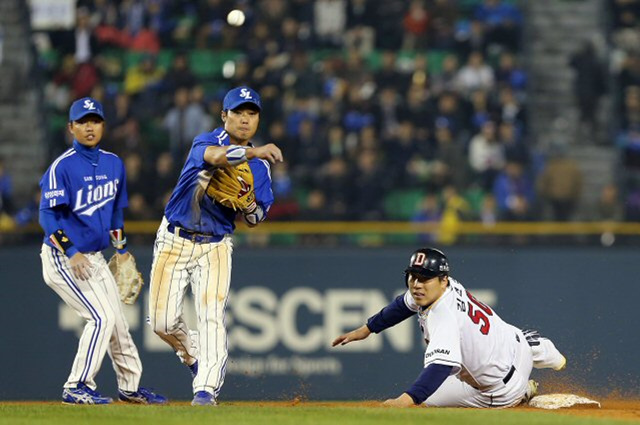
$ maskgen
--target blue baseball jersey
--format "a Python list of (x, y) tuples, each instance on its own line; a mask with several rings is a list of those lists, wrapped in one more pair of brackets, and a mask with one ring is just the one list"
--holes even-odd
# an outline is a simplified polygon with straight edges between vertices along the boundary
[[(165, 215), (168, 221), (174, 225), (194, 232), (217, 235), (232, 234), (235, 228), (235, 222), (236, 212), (232, 209), (215, 202), (210, 196), (205, 193), (216, 167), (205, 162), (204, 155), (206, 148), (210, 146), (227, 146), (231, 143), (227, 132), (221, 127), (209, 133), (203, 133), (195, 138), (177, 184), (165, 209)], [(266, 160), (252, 158), (248, 163), (254, 178), (254, 187), (257, 203), (267, 212), (274, 200), (271, 184), (270, 165)]]
[[(53, 209), (64, 205), (58, 221), (66, 234), (80, 252), (98, 252), (110, 246), (110, 231), (114, 211), (128, 206), (124, 164), (118, 156), (102, 149), (86, 147), (74, 140), (72, 147), (56, 159), (42, 177), (40, 185), (42, 191), (40, 209)], [(45, 234), (44, 242), (48, 245), (54, 247)]]

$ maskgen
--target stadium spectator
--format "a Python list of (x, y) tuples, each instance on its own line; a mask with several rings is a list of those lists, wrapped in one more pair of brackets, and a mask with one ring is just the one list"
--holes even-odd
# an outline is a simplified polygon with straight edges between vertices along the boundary
[(314, 0), (314, 19), (313, 26), (319, 47), (340, 47), (342, 44), (344, 33), (346, 29), (347, 15), (346, 0)]
[(169, 152), (163, 152), (156, 158), (153, 177), (151, 180), (150, 195), (149, 201), (156, 217), (162, 215), (165, 207), (169, 199), (178, 177), (179, 173), (176, 166), (176, 157)]
[(439, 73), (433, 76), (431, 86), (434, 95), (439, 95), (444, 92), (455, 90), (456, 79), (459, 71), (459, 65), (457, 56), (454, 54), (449, 54), (444, 57), (442, 65), (442, 71)]
[(502, 87), (499, 91), (499, 111), (500, 119), (504, 121), (514, 123), (519, 129), (523, 129), (526, 125), (526, 115), (524, 107), (517, 98), (512, 88), (510, 87)]
[[(428, 193), (421, 199), (417, 210), (411, 218), (411, 222), (424, 223), (439, 223), (442, 217), (442, 213), (439, 200), (437, 195), (433, 193)], [(420, 242), (431, 243), (437, 240), (437, 232), (433, 232), (431, 233), (422, 233), (418, 235)]]
[(174, 105), (167, 113), (164, 118), (162, 125), (165, 130), (169, 135), (169, 149), (176, 159), (182, 159), (191, 146), (192, 141), (196, 135), (212, 130), (209, 128), (205, 128), (203, 124), (207, 124), (207, 114), (202, 104), (191, 97), (190, 90), (185, 87), (176, 90), (174, 97)]
[(527, 145), (521, 136), (521, 132), (512, 121), (502, 121), (498, 128), (498, 138), (504, 150), (505, 158), (508, 161), (514, 161), (526, 165), (530, 164), (531, 160), (531, 154)]
[(125, 76), (124, 83), (124, 90), (128, 95), (135, 96), (143, 93), (147, 90), (156, 88), (162, 80), (164, 73), (162, 69), (158, 67), (156, 57), (150, 54), (145, 54), (141, 59), (140, 63), (128, 69)]
[(479, 219), (485, 227), (489, 227), (493, 226), (497, 223), (498, 219), (497, 207), (495, 198), (492, 193), (487, 193), (483, 196), (479, 213), (478, 212)]
[(376, 127), (383, 140), (392, 139), (397, 135), (401, 111), (400, 98), (396, 90), (391, 87), (380, 89), (377, 103), (374, 111)]
[(462, 191), (467, 187), (469, 176), (469, 169), (463, 148), (453, 137), (451, 130), (446, 126), (438, 126), (435, 131), (435, 143), (434, 150), (430, 157), (433, 167), (430, 180), (435, 184), (434, 188), (441, 188), (446, 185), (453, 185), (457, 190)]
[(488, 94), (485, 90), (475, 90), (470, 95), (470, 99), (472, 110), (471, 122), (474, 130), (480, 129), (486, 121), (493, 121), (496, 119), (495, 115), (495, 111), (490, 110)]
[(432, 128), (438, 126), (447, 126), (451, 131), (455, 139), (463, 133), (465, 133), (468, 128), (467, 120), (464, 102), (460, 97), (458, 93), (454, 91), (445, 91), (436, 100), (435, 98), (436, 105), (431, 126)]
[(123, 160), (127, 178), (127, 190), (129, 194), (141, 194), (146, 201), (146, 195), (150, 196), (152, 194), (147, 173), (144, 167), (145, 163), (143, 162), (142, 155), (136, 152), (129, 152)]
[(381, 2), (371, 1), (370, 2), (374, 10), (375, 16), (373, 20), (376, 34), (376, 48), (383, 50), (397, 50), (402, 43), (403, 34), (402, 21), (406, 8), (407, 2), (404, 0), (386, 0)]
[(123, 21), (123, 29), (127, 31), (130, 34), (135, 34), (143, 28), (146, 13), (145, 12), (145, 0), (122, 0), (119, 6), (120, 14)]
[(486, 121), (481, 128), (480, 132), (475, 135), (471, 140), (469, 144), (469, 164), (479, 182), (484, 189), (488, 191), (493, 187), (495, 178), (505, 165), (505, 157), (504, 148), (496, 136), (496, 130), (494, 121)]
[[(431, 83), (430, 78), (429, 62), (427, 56), (423, 53), (417, 53), (413, 59), (412, 68), (409, 73), (408, 84), (410, 84), (409, 89), (413, 88), (416, 90), (423, 90), (428, 89)], [(411, 90), (409, 90), (407, 94), (411, 95)]]
[(39, 211), (41, 196), (41, 191), (39, 186), (35, 186), (31, 191), (31, 195), (26, 204), (16, 211), (13, 218), (14, 221), (17, 226), (25, 226), (30, 224), (34, 224), (38, 223), (39, 215)]
[(458, 55), (462, 57), (467, 57), (475, 51), (485, 54), (487, 50), (487, 44), (485, 36), (485, 27), (483, 23), (475, 19), (470, 21), (464, 20), (457, 21), (454, 37), (454, 48)]
[(352, 220), (380, 220), (384, 218), (383, 200), (389, 185), (383, 172), (379, 162), (379, 156), (375, 150), (362, 150), (357, 158), (356, 169), (352, 182), (353, 191), (350, 202), (351, 208), (350, 212)]
[(524, 90), (526, 89), (527, 75), (523, 69), (519, 67), (515, 55), (509, 51), (503, 51), (500, 55), (498, 65), (496, 72), (496, 81), (499, 87), (509, 87), (517, 93), (518, 93), (520, 97), (524, 96)]
[(585, 40), (580, 49), (571, 56), (570, 65), (575, 70), (574, 91), (580, 113), (580, 122), (583, 127), (583, 136), (588, 137), (597, 131), (597, 120), (596, 113), (598, 109), (600, 98), (606, 93), (606, 73), (598, 57), (593, 41)]
[(289, 220), (294, 219), (299, 212), (299, 206), (295, 196), (293, 182), (290, 174), (288, 170), (288, 163), (284, 161), (272, 166), (272, 183), (275, 202), (269, 210), (269, 216), (270, 220)]
[(190, 68), (187, 54), (183, 52), (179, 52), (173, 57), (171, 66), (164, 76), (162, 82), (163, 91), (167, 97), (173, 98), (175, 91), (180, 88), (185, 88), (190, 89), (197, 84), (197, 79)]
[(573, 218), (577, 207), (580, 200), (583, 188), (583, 176), (578, 164), (575, 160), (567, 156), (566, 147), (556, 143), (550, 151), (550, 157), (547, 161), (544, 169), (538, 177), (537, 184), (538, 197), (543, 204), (543, 207), (549, 207), (552, 213), (551, 218), (557, 221), (568, 221)]
[(99, 83), (99, 77), (97, 69), (92, 62), (76, 63), (76, 59), (70, 54), (62, 57), (62, 65), (53, 77), (51, 82), (48, 87), (50, 99), (54, 99), (54, 102), (58, 105), (62, 105), (67, 104), (70, 98), (76, 98), (90, 95), (92, 89)]
[(489, 65), (485, 63), (483, 55), (480, 51), (473, 51), (468, 57), (467, 63), (459, 70), (456, 79), (456, 83), (457, 87), (463, 94), (467, 95), (476, 90), (491, 90), (493, 87), (495, 82), (494, 71)]
[(406, 90), (409, 84), (409, 80), (406, 75), (403, 75), (397, 68), (397, 55), (395, 51), (389, 50), (382, 51), (381, 60), (381, 66), (375, 75), (375, 82), (379, 90), (388, 89), (396, 90), (402, 93)]
[(625, 195), (624, 199), (625, 215), (625, 220), (631, 222), (636, 222), (640, 221), (640, 179), (636, 176), (630, 176), (629, 180), (625, 184)]
[(403, 19), (404, 37), (402, 47), (407, 50), (420, 49), (424, 49), (427, 45), (427, 34), (430, 22), (430, 17), (427, 11), (423, 0), (412, 0), (406, 13)]
[(470, 218), (471, 209), (469, 204), (459, 193), (454, 186), (450, 185), (444, 188), (442, 192), (442, 201), (443, 207), (440, 230), (438, 237), (438, 243), (445, 245), (450, 245), (456, 242), (459, 236), (459, 226), (462, 221)]
[(4, 157), (0, 157), (0, 214), (9, 216), (13, 214), (14, 210), (13, 187), (12, 178), (6, 167), (6, 162)]
[(428, 30), (428, 36), (429, 46), (438, 49), (452, 49), (455, 45), (455, 37), (454, 32), (455, 24), (460, 16), (457, 3), (449, 0), (429, 0), (426, 7), (430, 17), (430, 22)]
[(348, 50), (353, 50), (362, 55), (366, 55), (371, 53), (375, 46), (375, 38), (376, 34), (373, 27), (375, 16), (374, 10), (375, 6), (369, 0), (349, 0), (347, 7), (347, 23), (344, 41), (344, 47)]
[(484, 0), (484, 2), (476, 7), (474, 14), (475, 19), (483, 23), (486, 29), (487, 42), (496, 44), (505, 48), (512, 50), (518, 50), (520, 43), (520, 35), (523, 18), (521, 13), (516, 5), (507, 3), (501, 0)]
[(604, 186), (601, 191), (595, 208), (593, 212), (593, 219), (600, 221), (622, 221), (624, 218), (624, 209), (620, 199), (620, 195), (617, 185), (610, 183)]
[(517, 162), (509, 161), (505, 166), (503, 171), (499, 173), (495, 180), (493, 191), (497, 205), (500, 219), (508, 221), (526, 221), (534, 218), (534, 213), (535, 191), (533, 182), (528, 175), (522, 164)]
[(321, 189), (313, 189), (307, 194), (306, 202), (301, 211), (299, 216), (301, 220), (308, 221), (322, 221), (331, 220), (332, 217), (327, 207), (326, 195)]
[(382, 141), (389, 175), (399, 187), (407, 187), (413, 183), (413, 180), (407, 172), (407, 165), (412, 157), (417, 153), (417, 144), (415, 138), (415, 128), (412, 122), (408, 120), (404, 120), (397, 124), (397, 130), (388, 137), (383, 137)]
[(156, 30), (150, 25), (149, 18), (145, 18), (143, 26), (135, 33), (131, 35), (131, 38), (128, 46), (130, 50), (149, 53), (155, 55), (159, 53), (161, 45), (160, 43), (160, 39)]
[(623, 97), (623, 102), (622, 109), (619, 115), (620, 118), (619, 123), (622, 131), (640, 127), (640, 86), (627, 86), (622, 93)]
[(352, 173), (349, 165), (346, 160), (340, 157), (334, 157), (322, 167), (319, 177), (317, 186), (326, 194), (326, 208), (332, 220), (344, 220), (349, 218), (351, 195), (350, 180)]

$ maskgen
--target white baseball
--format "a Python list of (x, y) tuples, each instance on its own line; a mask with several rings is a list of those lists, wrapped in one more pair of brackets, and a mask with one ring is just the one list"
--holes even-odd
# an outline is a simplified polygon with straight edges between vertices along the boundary
[(243, 11), (237, 9), (230, 11), (227, 17), (227, 21), (229, 25), (238, 27), (242, 25), (244, 25), (243, 24), (245, 20), (245, 15)]

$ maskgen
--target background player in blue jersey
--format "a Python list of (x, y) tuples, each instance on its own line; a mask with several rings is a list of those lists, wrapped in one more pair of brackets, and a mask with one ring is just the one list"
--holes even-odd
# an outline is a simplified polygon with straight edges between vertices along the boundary
[(102, 105), (92, 98), (83, 98), (74, 102), (70, 108), (68, 129), (74, 137), (73, 146), (54, 161), (40, 181), (42, 192), (40, 207), (40, 224), (46, 233), (41, 253), (44, 280), (60, 297), (86, 321), (72, 369), (64, 388), (62, 398), (65, 404), (107, 404), (113, 401), (97, 392), (94, 379), (107, 351), (111, 357), (117, 378), (119, 399), (126, 402), (146, 404), (160, 404), (168, 402), (165, 397), (139, 386), (142, 369), (141, 362), (124, 316), (116, 283), (101, 252), (111, 243), (115, 246), (119, 255), (128, 256), (123, 228), (123, 208), (127, 206), (127, 196), (124, 165), (117, 155), (98, 148), (105, 127)]
[[(192, 405), (216, 405), (218, 395), (223, 384), (228, 354), (226, 329), (224, 320), (231, 275), (232, 234), (235, 228), (234, 222), (238, 212), (215, 201), (209, 194), (208, 189), (216, 168), (249, 166), (253, 176), (255, 195), (255, 206), (240, 213), (249, 225), (256, 225), (265, 219), (268, 210), (274, 200), (271, 186), (270, 163), (282, 162), (282, 153), (275, 144), (253, 147), (250, 141), (257, 131), (261, 106), (259, 94), (249, 87), (238, 87), (229, 91), (224, 98), (221, 116), (224, 126), (200, 135), (195, 138), (176, 186), (168, 203), (156, 238), (151, 276), (149, 306), (151, 324), (158, 335), (172, 347), (182, 362), (189, 366), (194, 377)], [(194, 295), (197, 318), (197, 332), (190, 331), (183, 319), (182, 308), (185, 294), (189, 285)]]

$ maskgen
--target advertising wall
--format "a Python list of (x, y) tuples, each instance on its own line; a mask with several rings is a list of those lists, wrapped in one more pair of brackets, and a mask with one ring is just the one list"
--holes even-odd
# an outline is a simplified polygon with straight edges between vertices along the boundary
[[(234, 251), (232, 289), (226, 318), (229, 331), (230, 361), (221, 400), (305, 398), (315, 400), (385, 399), (403, 392), (421, 371), (424, 344), (413, 318), (389, 331), (339, 349), (329, 347), (331, 340), (340, 334), (359, 326), (404, 289), (402, 273), (413, 248), (344, 248), (252, 249), (241, 247)], [(599, 394), (615, 391), (633, 395), (640, 394), (637, 354), (640, 350), (637, 303), (640, 298), (638, 250), (593, 248), (526, 247), (520, 248), (453, 248), (446, 250), (452, 265), (452, 274), (482, 301), (494, 307), (504, 320), (522, 328), (534, 328), (552, 338), (569, 359), (569, 369), (555, 376), (537, 371), (533, 376), (547, 383), (547, 393), (569, 388)], [(83, 322), (42, 281), (38, 245), (0, 250), (1, 308), (5, 337), (0, 352), (0, 399), (58, 399), (73, 359)], [(127, 308), (130, 326), (141, 355), (144, 368), (142, 383), (177, 399), (191, 399), (190, 372), (146, 324), (146, 291), (135, 305)], [(116, 392), (115, 377), (107, 357), (97, 378), (100, 390), (112, 396)], [(131, 248), (148, 282), (152, 247), (140, 246)], [(195, 323), (191, 299), (185, 309), (188, 324)]]

